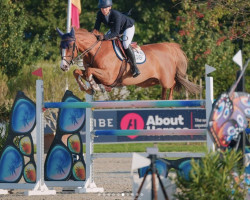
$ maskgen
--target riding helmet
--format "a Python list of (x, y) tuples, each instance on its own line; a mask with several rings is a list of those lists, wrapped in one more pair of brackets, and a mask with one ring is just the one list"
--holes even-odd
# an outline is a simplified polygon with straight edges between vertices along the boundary
[(112, 0), (99, 0), (98, 7), (99, 8), (105, 8), (111, 6), (112, 6)]

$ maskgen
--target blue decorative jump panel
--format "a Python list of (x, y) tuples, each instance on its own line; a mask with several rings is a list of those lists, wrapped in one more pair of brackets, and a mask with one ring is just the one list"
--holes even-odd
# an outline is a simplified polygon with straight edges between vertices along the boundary
[[(57, 121), (57, 128), (55, 137), (51, 145), (46, 158), (45, 163), (45, 181), (65, 181), (71, 179), (77, 181), (84, 181), (86, 174), (86, 167), (85, 162), (83, 157), (82, 142), (80, 135), (80, 131), (83, 127), (85, 122), (85, 108), (60, 108), (59, 111)], [(75, 96), (70, 91), (66, 91), (62, 100), (64, 102), (70, 104), (74, 104), (82, 101)], [(67, 141), (65, 145), (62, 140), (63, 137), (67, 137)]]
[(33, 141), (31, 135), (36, 123), (36, 107), (34, 102), (25, 96), (23, 92), (18, 92), (13, 105), (11, 112), (10, 122), (7, 139), (4, 147), (0, 155), (0, 183), (17, 183), (23, 176), (24, 180), (28, 183), (36, 183), (36, 167), (34, 159), (34, 150)]

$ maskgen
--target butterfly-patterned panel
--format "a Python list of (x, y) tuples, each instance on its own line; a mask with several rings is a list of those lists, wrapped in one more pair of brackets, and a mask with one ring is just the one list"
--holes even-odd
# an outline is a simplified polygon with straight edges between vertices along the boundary
[(209, 118), (208, 129), (211, 134), (214, 141), (219, 148), (224, 149), (228, 148), (232, 141), (238, 141), (239, 133), (243, 131), (247, 128), (247, 117), (249, 120), (250, 114), (250, 94), (241, 92), (233, 92), (230, 98), (229, 93), (223, 93), (213, 105), (212, 111)]
[(11, 124), (11, 128), (15, 134), (23, 134), (28, 133), (34, 128), (35, 124), (35, 117), (36, 109), (33, 102), (29, 101), (30, 100), (20, 98), (15, 102), (13, 111), (12, 112)]
[[(50, 181), (65, 181), (70, 179), (77, 181), (85, 181), (85, 162), (83, 157), (82, 142), (80, 134), (80, 131), (83, 127), (85, 123), (85, 109), (81, 108), (60, 108), (59, 111), (57, 121), (57, 127), (55, 137), (51, 145), (46, 158), (45, 163), (45, 180)], [(69, 103), (81, 102), (81, 100), (75, 96), (73, 94), (71, 91), (66, 91), (62, 100), (62, 102), (71, 102)], [(64, 144), (62, 137), (68, 136), (66, 144)]]
[(12, 107), (10, 119), (10, 125), (8, 130), (8, 134), (6, 142), (2, 151), (0, 154), (0, 183), (15, 183), (19, 182), (22, 176), (27, 183), (36, 183), (36, 167), (34, 159), (34, 151), (33, 140), (31, 134), (35, 126), (36, 122), (36, 105), (32, 100), (25, 96), (23, 92), (18, 92), (15, 99), (14, 103)]

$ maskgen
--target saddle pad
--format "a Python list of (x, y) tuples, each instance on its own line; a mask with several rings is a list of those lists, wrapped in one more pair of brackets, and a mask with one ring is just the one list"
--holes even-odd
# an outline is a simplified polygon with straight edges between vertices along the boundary
[[(133, 49), (135, 56), (137, 65), (138, 64), (142, 64), (146, 61), (146, 57), (143, 51), (142, 50), (137, 48), (138, 49), (133, 48)], [(119, 59), (122, 60), (124, 59), (124, 57), (121, 52), (118, 46), (116, 45), (115, 40), (112, 40), (113, 47), (116, 54)]]

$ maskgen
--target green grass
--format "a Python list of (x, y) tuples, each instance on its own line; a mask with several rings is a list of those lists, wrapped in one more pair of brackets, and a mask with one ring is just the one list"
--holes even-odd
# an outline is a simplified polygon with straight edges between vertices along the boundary
[[(147, 147), (158, 147), (159, 151), (162, 152), (206, 152), (207, 148), (206, 143), (195, 143), (191, 142), (193, 143), (132, 143), (112, 144), (94, 144), (94, 153), (107, 153), (126, 152), (145, 152), (147, 151)], [(83, 150), (85, 154), (85, 145), (83, 145)]]
[[(111, 144), (94, 144), (94, 153), (112, 153), (141, 152), (145, 152), (147, 151), (147, 147), (158, 147), (159, 152), (187, 152), (198, 153), (196, 152), (202, 153), (206, 153), (207, 151), (207, 147), (205, 142), (201, 142), (179, 143), (160, 143), (154, 142), (156, 143), (131, 143)], [(83, 145), (83, 152), (86, 153), (85, 149), (86, 147), (85, 143)], [(36, 154), (36, 145), (34, 145), (34, 151)]]

